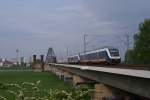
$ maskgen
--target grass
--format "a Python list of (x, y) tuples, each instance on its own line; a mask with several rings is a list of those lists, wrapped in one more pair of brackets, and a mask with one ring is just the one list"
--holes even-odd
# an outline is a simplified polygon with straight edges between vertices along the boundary
[[(13, 83), (15, 83), (20, 84), (24, 82), (34, 82), (34, 83), (39, 80), (41, 81), (40, 88), (49, 89), (47, 90), (52, 89), (58, 89), (63, 90), (61, 89), (68, 90), (72, 90), (72, 86), (67, 83), (64, 83), (62, 80), (58, 79), (58, 77), (53, 74), (49, 72), (40, 72), (24, 71), (3, 71), (1, 72), (0, 73), (0, 83), (5, 84), (10, 83), (8, 84)], [(5, 93), (4, 90), (0, 90), (0, 95), (3, 95), (9, 98), (11, 99), (9, 100), (11, 100), (12, 96), (9, 96), (11, 95)]]
[(0, 72), (0, 83), (15, 83), (30, 82), (35, 82), (39, 80), (41, 80), (41, 87), (47, 88), (58, 89), (67, 89), (71, 88), (71, 84), (70, 87), (66, 82), (65, 84), (62, 80), (58, 79), (58, 77), (53, 74), (49, 72), (40, 72), (24, 71), (2, 71), (4, 72)]
[(10, 70), (31, 70), (33, 69), (29, 66), (13, 66), (9, 67), (3, 66), (4, 67), (0, 67), (0, 70), (7, 70), (5, 71)]

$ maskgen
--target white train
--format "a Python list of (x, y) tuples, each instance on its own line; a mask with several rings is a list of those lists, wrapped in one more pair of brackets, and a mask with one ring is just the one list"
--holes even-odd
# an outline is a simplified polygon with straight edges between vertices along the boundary
[(115, 48), (111, 47), (106, 47), (96, 50), (88, 52), (81, 54), (68, 57), (68, 63), (73, 64), (119, 64), (121, 62), (121, 58), (119, 54), (119, 50)]

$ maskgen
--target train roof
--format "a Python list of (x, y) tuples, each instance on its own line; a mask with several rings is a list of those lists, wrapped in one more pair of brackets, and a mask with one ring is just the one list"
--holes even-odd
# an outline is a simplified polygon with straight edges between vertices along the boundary
[(91, 54), (89, 53), (94, 53), (102, 51), (106, 51), (108, 49), (117, 49), (111, 46), (105, 46), (96, 50), (89, 51), (85, 53), (80, 54), (80, 55)]
[(78, 54), (71, 56), (67, 57), (69, 58), (74, 57), (81, 55), (90, 54), (90, 53), (94, 53), (102, 51), (106, 51), (108, 49), (117, 49), (111, 46), (105, 46), (96, 50), (89, 51), (85, 53)]
[(94, 53), (102, 51), (105, 51), (109, 48), (102, 48), (104, 49), (99, 49), (90, 51), (85, 53), (79, 54), (82, 55), (93, 53)]
[(76, 55), (69, 56), (68, 58), (80, 56), (76, 54)]
[(99, 49), (102, 49), (106, 48), (110, 49), (114, 49), (114, 47), (110, 46), (105, 46)]

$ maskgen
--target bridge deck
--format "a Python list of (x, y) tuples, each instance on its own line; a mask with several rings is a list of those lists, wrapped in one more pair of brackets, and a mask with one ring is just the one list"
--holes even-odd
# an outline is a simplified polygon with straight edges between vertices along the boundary
[(130, 69), (116, 68), (101, 67), (87, 66), (75, 65), (61, 64), (54, 64), (56, 65), (65, 67), (69, 67), (78, 68), (82, 70), (89, 70), (98, 71), (110, 73), (118, 74), (131, 76), (143, 78), (147, 78), (150, 79), (150, 71), (146, 70), (142, 70)]

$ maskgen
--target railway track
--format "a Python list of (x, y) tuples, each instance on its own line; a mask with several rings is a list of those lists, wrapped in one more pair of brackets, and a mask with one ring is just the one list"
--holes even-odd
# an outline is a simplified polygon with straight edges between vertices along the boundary
[[(73, 64), (76, 65), (88, 66), (101, 67), (114, 68), (126, 69), (130, 69), (143, 70), (149, 70), (150, 72), (150, 65), (141, 65), (129, 64), (131, 65), (127, 64), (122, 64), (114, 65), (100, 64), (102, 65), (96, 64)], [(67, 63), (60, 63), (63, 64), (69, 64)]]
[[(150, 70), (150, 65), (127, 65), (127, 64), (119, 64), (119, 65), (92, 65), (92, 66), (95, 66), (96, 67), (97, 66), (97, 67), (120, 68), (122, 69)], [(91, 66), (91, 65), (90, 66)]]

